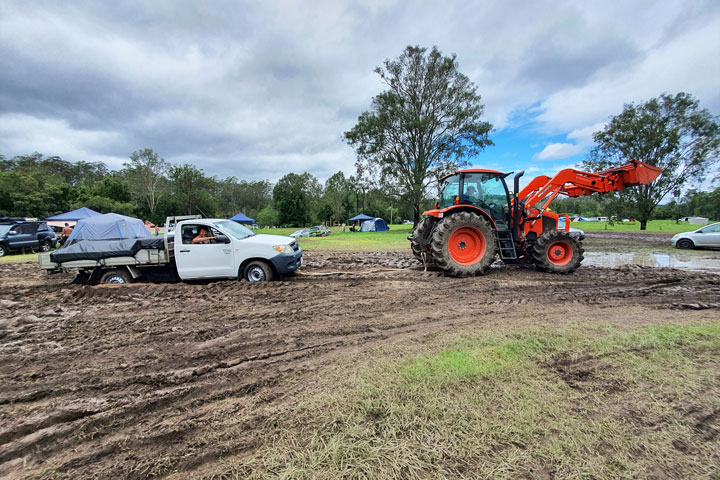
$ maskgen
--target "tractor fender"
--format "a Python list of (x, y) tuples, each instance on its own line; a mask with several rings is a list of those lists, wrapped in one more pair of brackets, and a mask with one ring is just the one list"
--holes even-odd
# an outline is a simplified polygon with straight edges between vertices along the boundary
[(423, 215), (429, 215), (441, 219), (449, 215), (465, 211), (477, 214), (489, 221), (495, 231), (497, 229), (497, 225), (488, 213), (484, 210), (476, 206), (463, 204), (455, 205), (442, 209), (433, 209), (423, 212)]

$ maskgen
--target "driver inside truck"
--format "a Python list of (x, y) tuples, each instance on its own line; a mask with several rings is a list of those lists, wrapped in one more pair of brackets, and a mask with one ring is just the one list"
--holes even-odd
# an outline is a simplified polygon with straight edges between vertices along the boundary
[(468, 201), (472, 203), (476, 203), (480, 200), (480, 196), (474, 186), (470, 185), (463, 196), (463, 201)]
[(206, 244), (210, 243), (215, 240), (215, 237), (210, 235), (206, 227), (201, 227), (197, 235), (193, 238), (192, 243), (195, 244)]

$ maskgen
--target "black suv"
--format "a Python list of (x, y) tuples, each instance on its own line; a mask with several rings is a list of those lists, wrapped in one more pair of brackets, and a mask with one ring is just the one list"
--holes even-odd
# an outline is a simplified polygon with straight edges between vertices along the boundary
[(45, 222), (29, 221), (0, 224), (0, 257), (1, 257), (12, 251), (29, 250), (40, 250), (44, 252), (49, 251), (57, 242), (57, 237), (52, 229)]

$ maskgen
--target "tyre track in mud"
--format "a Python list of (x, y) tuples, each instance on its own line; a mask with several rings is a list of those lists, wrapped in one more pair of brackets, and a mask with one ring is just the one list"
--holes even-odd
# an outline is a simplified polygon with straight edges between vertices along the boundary
[(616, 269), (582, 268), (572, 275), (560, 276), (519, 268), (494, 268), (484, 277), (457, 279), (422, 270), (413, 259), (393, 252), (310, 255), (302, 272), (283, 281), (264, 284), (231, 281), (185, 284), (142, 284), (92, 287), (71, 285), (68, 277), (48, 278), (28, 266), (0, 266), (0, 380), (4, 383), (0, 398), (0, 475), (9, 478), (65, 477), (143, 478), (148, 476), (210, 471), (220, 459), (249, 453), (263, 438), (265, 419), (312, 385), (313, 377), (381, 344), (431, 339), (438, 334), (536, 315), (537, 309), (548, 318), (557, 306), (622, 317), (624, 307), (672, 315), (673, 309), (710, 310), (707, 314), (715, 316), (720, 308), (720, 275), (632, 267)]

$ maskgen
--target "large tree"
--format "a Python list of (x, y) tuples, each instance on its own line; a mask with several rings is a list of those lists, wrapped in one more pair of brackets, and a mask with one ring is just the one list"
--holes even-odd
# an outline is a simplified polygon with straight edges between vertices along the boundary
[(654, 209), (668, 194), (679, 197), (684, 187), (691, 181), (702, 178), (711, 166), (718, 161), (720, 150), (720, 126), (717, 118), (705, 109), (701, 109), (697, 100), (687, 93), (679, 93), (675, 95), (663, 94), (644, 103), (625, 105), (622, 113), (612, 118), (602, 131), (597, 132), (593, 135), (596, 145), (592, 150), (584, 166), (590, 169), (602, 169), (625, 163), (632, 158), (664, 169), (663, 173), (653, 182), (647, 185), (627, 189), (618, 194), (619, 198), (629, 203), (641, 225), (641, 231), (645, 229)]
[(321, 194), (321, 188), (317, 179), (310, 174), (306, 172), (302, 174), (290, 173), (282, 177), (275, 186), (273, 190), (273, 195), (274, 207), (277, 211), (279, 216), (278, 220), (280, 224), (284, 225), (299, 226), (305, 226), (309, 221), (314, 220), (313, 215), (314, 202), (319, 190)]
[(170, 169), (170, 164), (162, 158), (160, 158), (151, 148), (146, 148), (132, 153), (130, 157), (130, 162), (122, 164), (125, 168), (123, 172), (128, 182), (129, 188), (139, 203), (147, 208), (148, 213), (152, 216), (163, 193), (167, 180), (166, 175)]
[(350, 188), (349, 184), (342, 171), (338, 171), (329, 178), (325, 183), (324, 198), (328, 206), (332, 216), (333, 221), (337, 222), (341, 222), (345, 221), (348, 207), (348, 195)]
[(356, 125), (345, 134), (345, 141), (356, 150), (358, 167), (373, 172), (382, 188), (387, 192), (410, 202), (413, 208), (415, 224), (420, 219), (420, 204), (429, 185), (442, 174), (465, 164), (468, 156), (475, 155), (492, 143), (488, 136), (492, 128), (490, 123), (481, 120), (484, 107), (475, 85), (463, 74), (459, 72), (455, 55), (445, 58), (435, 46), (430, 50), (416, 46), (408, 46), (397, 60), (386, 60), (383, 67), (377, 67), (375, 71), (389, 88), (373, 98), (371, 109), (361, 114)]

